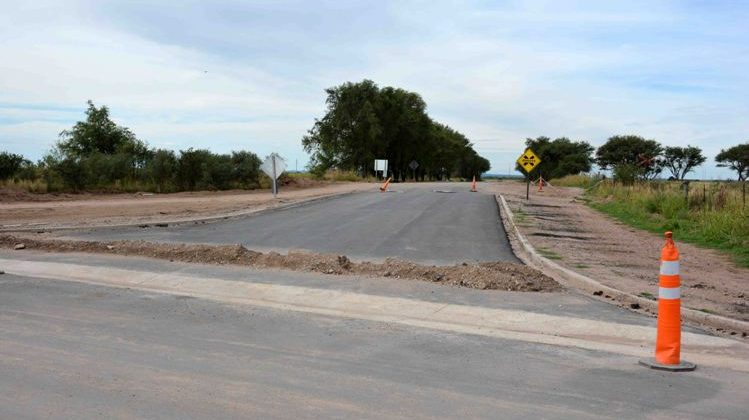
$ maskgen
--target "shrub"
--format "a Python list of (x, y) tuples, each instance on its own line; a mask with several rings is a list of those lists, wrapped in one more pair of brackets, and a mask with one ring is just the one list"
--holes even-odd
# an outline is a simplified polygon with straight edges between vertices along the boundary
[(6, 152), (0, 152), (0, 180), (5, 180), (14, 177), (20, 170), (25, 162), (29, 162), (20, 155)]
[(178, 161), (174, 152), (169, 150), (161, 149), (156, 149), (145, 167), (146, 177), (155, 187), (157, 192), (168, 192), (173, 191), (177, 188), (174, 185), (176, 172), (178, 167)]

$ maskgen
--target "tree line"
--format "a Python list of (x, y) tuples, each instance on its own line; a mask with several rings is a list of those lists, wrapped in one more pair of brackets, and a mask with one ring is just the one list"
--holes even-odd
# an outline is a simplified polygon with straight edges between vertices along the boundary
[[(697, 167), (705, 163), (707, 159), (700, 148), (693, 146), (664, 146), (654, 140), (635, 135), (617, 135), (611, 137), (597, 149), (584, 141), (573, 141), (565, 137), (552, 140), (547, 137), (527, 138), (525, 144), (539, 156), (541, 163), (533, 170), (532, 175), (552, 179), (583, 172), (590, 172), (594, 163), (603, 170), (610, 170), (615, 180), (625, 183), (656, 178), (666, 173), (669, 179), (682, 180)], [(749, 143), (744, 143), (723, 150), (714, 158), (718, 167), (726, 167), (736, 172), (740, 182), (749, 178)], [(518, 164), (515, 170), (526, 174)]]
[[(362, 176), (373, 174), (373, 160), (388, 159), (391, 174), (397, 179), (405, 180), (415, 174), (419, 180), (479, 177), (490, 168), (489, 161), (478, 155), (467, 137), (450, 127), (432, 120), (426, 113), (426, 104), (418, 94), (393, 87), (379, 88), (373, 81), (365, 80), (358, 83), (347, 83), (327, 89), (327, 110), (302, 139), (303, 148), (311, 155), (310, 170), (319, 176), (331, 169), (353, 171)], [(191, 148), (177, 152), (149, 147), (127, 128), (119, 126), (111, 120), (107, 106), (97, 107), (89, 100), (85, 120), (60, 133), (57, 143), (40, 161), (33, 163), (20, 155), (0, 152), (0, 180), (43, 181), (47, 191), (72, 190), (142, 190), (164, 192), (210, 189), (257, 188), (261, 184), (260, 159), (250, 151), (236, 151), (229, 154), (215, 154), (208, 150)], [(668, 172), (669, 178), (681, 180), (707, 160), (700, 148), (692, 146), (664, 146), (654, 140), (634, 135), (616, 135), (597, 149), (585, 141), (574, 141), (564, 137), (552, 140), (547, 137), (528, 138), (525, 143), (543, 160), (531, 175), (550, 179), (591, 171), (593, 163), (604, 170), (610, 170), (616, 180), (627, 183), (640, 179), (652, 179)], [(749, 142), (721, 150), (715, 158), (718, 167), (726, 167), (736, 172), (740, 181), (749, 179)], [(414, 172), (409, 165), (413, 160), (420, 164)]]
[[(449, 179), (453, 177), (468, 179), (474, 176), (478, 178), (491, 167), (489, 161), (477, 154), (468, 138), (461, 133), (448, 126), (432, 120), (426, 112), (426, 104), (419, 94), (394, 87), (378, 87), (371, 79), (355, 83), (350, 82), (326, 89), (326, 114), (317, 120), (301, 141), (306, 152), (311, 153), (310, 171), (319, 175), (330, 169), (354, 171), (363, 176), (374, 175), (374, 159), (387, 159), (391, 173), (395, 179), (406, 180), (414, 175), (419, 179)], [(414, 160), (419, 164), (415, 171), (409, 166)]]
[(14, 179), (26, 181), (44, 181), (48, 191), (72, 190), (145, 190), (159, 192), (168, 192), (212, 189), (255, 188), (259, 186), (261, 161), (254, 153), (247, 151), (236, 151), (229, 154), (216, 154), (207, 150), (190, 148), (176, 153), (171, 150), (150, 148), (126, 127), (117, 126), (110, 118), (107, 106), (97, 107), (89, 100), (85, 120), (77, 122), (71, 129), (61, 132), (54, 148), (35, 164), (21, 155), (4, 152), (0, 153), (0, 180)]

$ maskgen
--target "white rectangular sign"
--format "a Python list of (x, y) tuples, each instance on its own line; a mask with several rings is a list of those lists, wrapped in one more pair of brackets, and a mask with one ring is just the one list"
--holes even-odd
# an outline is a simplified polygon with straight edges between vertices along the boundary
[(388, 163), (389, 162), (385, 159), (377, 159), (373, 162), (375, 163), (375, 171), (382, 171), (384, 176), (387, 173)]

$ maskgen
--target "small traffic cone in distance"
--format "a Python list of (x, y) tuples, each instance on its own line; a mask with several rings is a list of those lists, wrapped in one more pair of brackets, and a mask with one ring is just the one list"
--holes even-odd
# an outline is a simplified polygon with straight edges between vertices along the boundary
[(542, 177), (539, 177), (538, 184), (538, 192), (543, 192), (544, 181)]
[(657, 334), (655, 353), (655, 358), (640, 360), (640, 364), (655, 369), (673, 371), (691, 371), (697, 368), (695, 364), (680, 359), (681, 330), (680, 317), (680, 285), (679, 262), (679, 252), (672, 238), (672, 232), (665, 232), (665, 243), (661, 253), (661, 263), (659, 279)]
[(477, 192), (476, 179), (474, 175), (473, 178), (470, 191), (473, 192)]
[(391, 177), (388, 177), (387, 179), (380, 188), (381, 193), (382, 192), (386, 192), (388, 189), (389, 184), (391, 180)]

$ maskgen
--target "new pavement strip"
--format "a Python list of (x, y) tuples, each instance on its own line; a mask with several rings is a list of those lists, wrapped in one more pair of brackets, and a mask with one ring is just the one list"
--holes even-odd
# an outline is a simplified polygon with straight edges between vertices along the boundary
[[(343, 316), (372, 321), (389, 322), (454, 332), (475, 334), (540, 343), (606, 351), (633, 356), (643, 356), (643, 349), (651, 347), (655, 333), (652, 327), (592, 319), (571, 317), (517, 310), (425, 301), (389, 296), (381, 296), (344, 291), (264, 282), (228, 280), (182, 273), (178, 274), (46, 261), (30, 261), (2, 258), (0, 264), (6, 272), (14, 275), (57, 280), (73, 281), (98, 285), (191, 296), (221, 302), (233, 303), (335, 316)], [(686, 349), (685, 357), (696, 363), (749, 372), (749, 346), (741, 342), (703, 334), (686, 332), (682, 339)]]
[(374, 261), (392, 257), (427, 264), (451, 264), (465, 262), (505, 261), (520, 262), (513, 253), (498, 214), (497, 204), (492, 195), (471, 193), (462, 189), (462, 185), (446, 185), (452, 193), (436, 193), (433, 186), (395, 185), (392, 193), (366, 192), (334, 197), (276, 211), (208, 223), (198, 222), (178, 225), (91, 229), (87, 231), (66, 232), (64, 236), (78, 239), (101, 240), (141, 240), (163, 242), (218, 244), (240, 244), (257, 251), (301, 249), (317, 252), (344, 254), (353, 259)]

